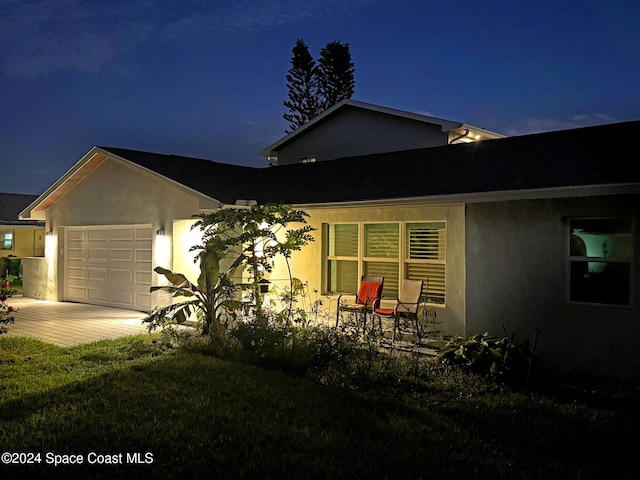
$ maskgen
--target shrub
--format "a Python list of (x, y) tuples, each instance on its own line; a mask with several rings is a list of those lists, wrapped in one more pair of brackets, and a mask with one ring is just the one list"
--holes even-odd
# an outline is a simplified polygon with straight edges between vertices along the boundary
[(525, 379), (528, 365), (532, 359), (532, 353), (528, 342), (517, 342), (514, 335), (499, 337), (491, 336), (487, 331), (482, 334), (466, 337), (458, 336), (449, 340), (439, 355), (440, 363), (462, 367), (472, 372), (491, 375), (498, 379), (511, 382)]
[(1, 280), (0, 297), (0, 334), (3, 334), (7, 332), (6, 324), (7, 325), (14, 323), (14, 313), (18, 310), (7, 304), (8, 298), (12, 296), (15, 291), (14, 289), (10, 288), (10, 283), (15, 280), (16, 277), (10, 275)]

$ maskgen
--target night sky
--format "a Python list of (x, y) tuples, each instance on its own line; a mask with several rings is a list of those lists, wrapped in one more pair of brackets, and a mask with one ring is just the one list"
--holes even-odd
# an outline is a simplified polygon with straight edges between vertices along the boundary
[(565, 0), (458, 2), (355, 0), (240, 0), (236, 1), (160, 0), (0, 0), (0, 192), (41, 194), (95, 145), (128, 148), (198, 157), (228, 163), (267, 167), (257, 152), (284, 135), (288, 124), (282, 117), (287, 92), (285, 76), (290, 66), (291, 50), (297, 38), (304, 39), (315, 59), (326, 42), (337, 40), (350, 45), (356, 80), (353, 99), (456, 121), (512, 135), (640, 119), (640, 2), (627, 0), (613, 2)]

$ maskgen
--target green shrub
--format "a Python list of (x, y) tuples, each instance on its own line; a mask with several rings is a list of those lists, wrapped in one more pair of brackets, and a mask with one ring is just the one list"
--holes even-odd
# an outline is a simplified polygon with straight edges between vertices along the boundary
[(532, 358), (531, 348), (527, 342), (517, 342), (514, 335), (499, 337), (491, 336), (487, 331), (482, 334), (466, 337), (458, 336), (449, 340), (439, 355), (440, 363), (462, 367), (472, 372), (491, 375), (501, 380), (512, 382), (526, 379), (527, 368)]

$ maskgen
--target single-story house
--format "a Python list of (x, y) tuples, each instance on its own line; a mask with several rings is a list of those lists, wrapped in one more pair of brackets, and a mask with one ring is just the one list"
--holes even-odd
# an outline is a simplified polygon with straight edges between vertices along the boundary
[[(241, 167), (198, 159), (108, 147), (94, 147), (65, 174), (21, 213), (22, 218), (46, 221), (46, 257), (24, 260), (25, 295), (146, 310), (167, 301), (149, 293), (149, 287), (161, 281), (152, 270), (157, 264), (196, 278), (189, 247), (195, 244), (192, 215), (232, 206), (283, 202), (307, 211), (316, 240), (292, 257), (293, 274), (331, 301), (342, 291), (353, 291), (361, 274), (385, 275), (385, 296), (394, 298), (404, 278), (428, 279), (427, 302), (437, 313), (441, 331), (451, 334), (503, 333), (503, 324), (523, 341), (539, 330), (538, 353), (550, 363), (567, 370), (640, 378), (639, 253), (637, 230), (640, 202), (640, 173), (630, 165), (628, 142), (640, 125), (639, 121), (475, 142), (390, 151), (315, 161), (286, 162), (270, 168)], [(275, 282), (286, 277), (282, 266), (276, 265), (271, 279)]]
[(0, 193), (0, 260), (1, 276), (8, 274), (20, 276), (21, 259), (25, 257), (44, 256), (44, 221), (29, 220), (25, 221), (19, 220), (20, 212), (38, 198), (36, 195), (5, 193)]

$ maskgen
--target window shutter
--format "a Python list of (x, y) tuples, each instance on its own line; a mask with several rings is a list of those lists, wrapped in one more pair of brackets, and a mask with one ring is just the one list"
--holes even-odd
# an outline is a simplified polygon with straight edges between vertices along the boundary
[(330, 237), (329, 246), (329, 255), (337, 257), (358, 257), (358, 224), (337, 224), (335, 225), (330, 225), (329, 232)]
[(406, 247), (405, 270), (407, 278), (425, 281), (426, 298), (428, 303), (445, 304), (446, 280), (446, 224), (442, 222), (434, 222), (432, 223), (409, 223), (406, 227)]
[(399, 252), (399, 224), (367, 224), (365, 227), (365, 257), (382, 258), (398, 258)]

